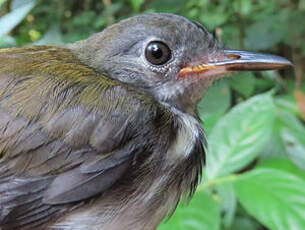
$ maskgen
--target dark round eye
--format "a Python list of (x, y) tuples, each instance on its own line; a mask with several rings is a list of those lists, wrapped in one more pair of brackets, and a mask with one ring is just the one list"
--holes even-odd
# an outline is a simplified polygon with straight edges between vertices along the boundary
[(153, 41), (148, 44), (145, 50), (145, 56), (147, 60), (148, 61), (152, 64), (155, 65), (162, 65), (169, 61), (171, 58), (171, 51), (168, 46), (164, 43), (159, 41)]

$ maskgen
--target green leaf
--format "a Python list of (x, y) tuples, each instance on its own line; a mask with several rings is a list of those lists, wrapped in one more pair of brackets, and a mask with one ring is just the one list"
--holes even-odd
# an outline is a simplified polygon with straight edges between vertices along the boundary
[(215, 28), (222, 25), (223, 24), (227, 21), (230, 15), (225, 12), (224, 12), (220, 14), (210, 13), (206, 12), (206, 13), (201, 15), (200, 17), (200, 21), (204, 23), (208, 28)]
[(242, 15), (246, 15), (250, 14), (252, 7), (252, 0), (242, 0), (244, 1), (239, 1), (241, 5), (240, 12)]
[(227, 228), (231, 227), (232, 224), (235, 216), (237, 201), (236, 197), (232, 183), (222, 183), (224, 184), (219, 184), (215, 187), (218, 195), (220, 198), (221, 205), (223, 217), (223, 225)]
[(244, 16), (249, 14), (251, 12), (252, 6), (252, 1), (250, 0), (244, 0), (242, 1), (232, 1), (234, 10)]
[(0, 8), (4, 3), (8, 0), (0, 0)]
[(236, 91), (243, 95), (243, 96), (248, 97), (252, 95), (255, 89), (255, 84), (256, 80), (253, 73), (251, 72), (241, 72), (231, 77), (229, 83), (230, 81), (230, 86)]
[(300, 11), (301, 10), (304, 11), (305, 9), (305, 0), (300, 0), (299, 3), (298, 7)]
[(218, 113), (213, 113), (215, 114), (211, 114), (211, 116), (203, 116), (205, 117), (200, 120), (204, 121), (202, 123), (202, 127), (203, 127), (206, 134), (207, 135), (208, 135), (212, 132), (211, 131), (215, 125), (216, 125), (218, 121), (222, 116), (222, 114)]
[(160, 12), (176, 13), (180, 10), (184, 8), (185, 8), (185, 0), (166, 0), (168, 1), (160, 0), (153, 0), (155, 1), (151, 1), (148, 5), (148, 8), (154, 9), (155, 11)]
[(106, 17), (113, 16), (117, 13), (118, 13), (121, 8), (122, 10), (123, 5), (119, 2), (117, 3), (112, 3), (108, 8), (103, 11), (102, 17)]
[[(263, 160), (265, 159), (279, 157), (286, 159), (287, 159), (288, 155), (284, 146), (284, 143), (281, 137), (277, 134), (276, 134), (273, 129), (271, 136), (266, 143), (262, 150), (262, 151), (259, 156), (259, 159)], [(274, 124), (275, 127), (277, 122), (277, 121), (275, 119)]]
[(265, 225), (272, 230), (286, 230), (290, 229), (297, 230), (303, 230), (305, 225), (305, 181), (298, 177), (292, 174), (278, 170), (268, 169), (256, 169), (243, 175), (240, 179), (235, 182), (235, 190), (240, 202), (247, 211)]
[[(305, 128), (303, 124), (298, 120), (296, 116), (292, 114), (292, 113), (277, 107), (276, 113), (276, 117), (274, 125), (273, 136), (280, 138), (278, 143), (273, 145), (273, 148), (278, 149), (278, 153), (285, 152), (288, 157), (298, 166), (303, 169), (305, 169)], [(282, 150), (278, 148), (282, 148)]]
[(140, 12), (139, 11), (144, 2), (144, 0), (129, 0), (133, 8), (136, 12)]
[(275, 118), (273, 123), (273, 127), (271, 136), (266, 143), (260, 154), (259, 158), (261, 159), (276, 158), (274, 157), (288, 158), (288, 154), (285, 148), (285, 144), (280, 135), (282, 128), (286, 126), (285, 122), (289, 119), (285, 119), (286, 115), (289, 117), (293, 115), (282, 110), (277, 107), (276, 107), (275, 112)]
[(269, 93), (253, 97), (235, 107), (219, 121), (213, 129), (208, 139), (209, 147), (207, 158), (206, 174), (208, 179), (211, 179), (231, 173), (241, 169), (250, 163), (260, 152), (269, 138), (272, 130), (274, 115), (274, 108), (273, 99)]
[[(305, 132), (305, 128), (303, 124), (298, 120), (296, 116), (291, 113), (284, 110), (279, 109), (277, 108), (276, 112), (276, 116), (279, 121), (280, 122), (281, 122), (282, 127), (288, 128), (294, 131), (299, 132), (303, 134)], [(279, 131), (281, 131), (280, 128)]]
[(13, 37), (7, 35), (3, 35), (5, 36), (0, 37), (0, 48), (4, 48), (17, 46), (17, 42), (16, 41)]
[[(255, 78), (255, 90), (259, 92), (262, 92), (267, 91), (273, 88), (276, 84), (277, 83), (273, 80), (267, 78), (261, 77), (263, 78)], [(264, 75), (260, 73), (260, 75), (261, 75), (263, 76)]]
[(0, 37), (10, 32), (15, 26), (19, 24), (35, 5), (35, 1), (33, 0), (29, 0), (24, 4), (20, 6), (21, 7), (15, 9), (11, 12), (0, 18)]
[(246, 27), (246, 31), (245, 46), (248, 49), (257, 50), (262, 49), (266, 49), (270, 48), (284, 40), (289, 33), (288, 26), (287, 28), (283, 26), (283, 22), (284, 24), (286, 19), (284, 14), (275, 14), (277, 15), (265, 16), (260, 20), (251, 25)]
[(256, 230), (260, 229), (261, 226), (255, 221), (254, 220), (254, 219), (247, 216), (243, 216), (239, 217), (236, 217), (232, 226), (230, 229), (231, 230)]
[(300, 169), (294, 164), (290, 161), (286, 159), (280, 158), (269, 158), (271, 159), (267, 159), (259, 163), (255, 168), (260, 168), (258, 169), (264, 168), (275, 169), (287, 172), (288, 173), (290, 173), (301, 178), (305, 181), (305, 171)]
[(207, 134), (209, 134), (212, 128), (217, 122), (220, 117), (225, 113), (230, 106), (231, 104), (231, 96), (230, 89), (228, 83), (226, 79), (224, 79), (217, 82), (216, 82), (208, 89), (203, 98), (198, 104), (197, 107), (199, 114), (200, 117), (203, 122), (203, 126)]
[(220, 208), (218, 202), (215, 201), (210, 193), (201, 191), (196, 193), (188, 206), (179, 206), (173, 216), (168, 222), (161, 224), (158, 230), (214, 230), (219, 230), (220, 226)]
[(53, 25), (51, 29), (48, 30), (40, 40), (34, 43), (36, 45), (62, 45), (63, 43), (62, 36), (58, 25)]
[(288, 128), (284, 128), (281, 132), (281, 136), (284, 142), (286, 150), (288, 153), (291, 160), (297, 165), (304, 170), (305, 170), (305, 128), (304, 131), (298, 131)]
[(293, 95), (292, 94), (288, 94), (286, 95), (281, 95), (276, 97), (275, 99), (275, 103), (277, 107), (281, 109), (291, 113), (300, 117), (301, 117), (301, 113), (300, 112), (296, 101)]
[(79, 26), (86, 26), (90, 25), (93, 20), (95, 19), (96, 15), (94, 11), (85, 11), (83, 12), (73, 19), (73, 21), (74, 25)]
[(233, 49), (240, 49), (240, 46), (239, 39), (235, 39), (240, 36), (240, 31), (236, 25), (230, 24), (226, 24), (228, 25), (223, 25), (221, 28), (221, 34), (222, 34), (221, 38), (223, 43), (227, 46)]
[(226, 111), (230, 106), (231, 102), (231, 98), (230, 89), (228, 83), (228, 82), (225, 78), (214, 83), (213, 85), (209, 87), (202, 100), (198, 103), (197, 107), (199, 112), (202, 119), (205, 119), (205, 117), (210, 116), (216, 113), (221, 114), (225, 113)]
[(281, 105), (279, 105), (277, 100), (275, 100), (276, 107), (275, 118), (272, 133), (272, 137), (268, 141), (263, 149), (262, 153), (260, 156), (261, 159), (268, 158), (280, 157), (289, 158), (294, 162), (302, 168), (304, 164), (304, 152), (302, 151), (305, 141), (305, 127), (289, 109), (289, 111)]
[(27, 4), (28, 4), (29, 1), (27, 0), (13, 0), (10, 6), (11, 10), (14, 10), (19, 8)]

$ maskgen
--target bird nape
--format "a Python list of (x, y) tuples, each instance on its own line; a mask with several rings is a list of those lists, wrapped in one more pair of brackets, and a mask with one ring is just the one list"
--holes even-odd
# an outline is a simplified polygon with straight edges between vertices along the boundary
[(277, 56), (223, 49), (207, 31), (200, 25), (180, 16), (162, 13), (138, 15), (113, 25), (85, 40), (63, 46), (40, 46), (5, 49), (0, 49), (0, 230), (42, 229), (97, 230), (154, 230), (164, 217), (171, 214), (180, 200), (192, 196), (199, 181), (205, 158), (204, 148), (205, 138), (196, 113), (196, 104), (212, 81), (231, 71), (279, 69), (291, 65), (288, 60)]

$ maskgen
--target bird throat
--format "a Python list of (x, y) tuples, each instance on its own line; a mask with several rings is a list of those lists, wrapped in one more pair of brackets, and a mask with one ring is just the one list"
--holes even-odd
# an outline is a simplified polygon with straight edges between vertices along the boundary
[(177, 81), (171, 81), (165, 84), (163, 84), (153, 89), (152, 93), (155, 98), (162, 104), (163, 103), (168, 104), (175, 108), (176, 111), (180, 111), (182, 115), (183, 114), (188, 114), (192, 116), (197, 117), (196, 110), (196, 106), (199, 101), (203, 96), (206, 90), (212, 83), (215, 80), (211, 78), (199, 78), (197, 76), (181, 79)]

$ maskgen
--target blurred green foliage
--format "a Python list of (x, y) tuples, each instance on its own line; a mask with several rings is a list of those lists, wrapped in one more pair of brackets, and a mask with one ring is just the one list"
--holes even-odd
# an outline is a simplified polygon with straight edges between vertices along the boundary
[(168, 12), (183, 15), (204, 25), (226, 46), (232, 48), (275, 53), (290, 58), (294, 63), (294, 70), (286, 70), (279, 72), (272, 71), (259, 73), (245, 72), (215, 83), (208, 91), (197, 107), (208, 137), (209, 147), (207, 155), (207, 163), (204, 174), (204, 179), (189, 206), (180, 205), (172, 218), (160, 226), (158, 230), (261, 230), (265, 229), (276, 230), (305, 230), (305, 101), (304, 66), (305, 56), (305, 0), (185, 0), (71, 0), (67, 1), (59, 0), (0, 0), (0, 47), (49, 44), (62, 44), (83, 39), (115, 22), (138, 13), (149, 12)]

